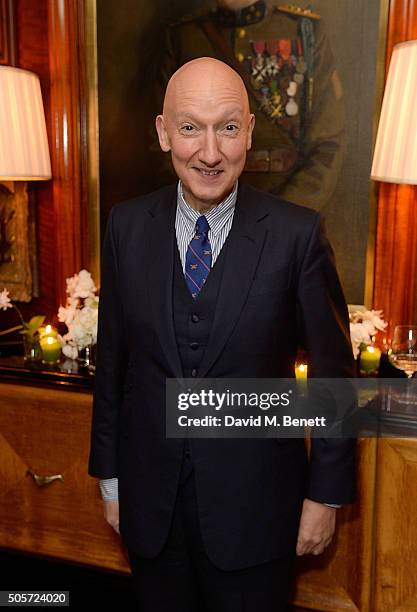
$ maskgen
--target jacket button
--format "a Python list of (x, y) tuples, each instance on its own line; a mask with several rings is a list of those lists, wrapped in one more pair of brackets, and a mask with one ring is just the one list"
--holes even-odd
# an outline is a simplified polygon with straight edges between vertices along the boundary
[(191, 318), (192, 320), (192, 322), (196, 323), (200, 320), (198, 315), (194, 313)]
[(194, 377), (198, 376), (197, 375), (197, 369), (195, 368), (193, 368), (191, 372), (191, 376)]
[(192, 350), (197, 350), (199, 347), (199, 343), (197, 342), (191, 342), (193, 343), (189, 343), (191, 344), (189, 345)]

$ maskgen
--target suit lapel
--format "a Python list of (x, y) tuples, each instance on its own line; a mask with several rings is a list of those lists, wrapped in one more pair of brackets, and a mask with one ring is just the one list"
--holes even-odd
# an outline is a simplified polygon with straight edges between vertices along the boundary
[[(237, 322), (249, 291), (266, 236), (266, 225), (262, 222), (269, 213), (256, 201), (256, 195), (246, 186), (239, 184), (238, 194), (232, 226), (227, 239), (228, 244), (211, 333), (198, 373), (199, 377), (204, 377), (219, 356)], [(160, 340), (161, 345), (175, 377), (183, 378), (183, 371), (174, 330), (172, 296), (174, 243), (176, 246), (175, 220), (177, 192), (176, 187), (165, 192), (150, 210), (145, 232), (149, 257), (146, 267), (147, 279), (155, 328)]]

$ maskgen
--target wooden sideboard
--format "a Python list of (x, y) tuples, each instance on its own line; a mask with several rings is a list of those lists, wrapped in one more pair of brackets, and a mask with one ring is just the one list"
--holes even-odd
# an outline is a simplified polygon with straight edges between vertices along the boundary
[(358, 450), (358, 503), (338, 510), (336, 537), (327, 550), (317, 558), (306, 557), (299, 560), (293, 602), (309, 609), (326, 611), (395, 612), (417, 612), (417, 516), (417, 439), (411, 438), (360, 439)]
[(293, 600), (297, 605), (317, 610), (328, 611), (352, 611), (371, 612), (375, 611), (371, 604), (372, 588), (373, 526), (375, 511), (376, 450), (378, 441), (373, 438), (360, 440), (358, 444), (358, 502), (338, 510), (336, 532), (332, 542), (323, 554), (316, 557), (308, 556), (299, 558)]
[[(0, 546), (108, 569), (129, 573), (128, 557), (119, 536), (105, 521), (97, 480), (87, 475), (92, 396), (91, 391), (87, 392), (37, 386), (25, 383), (0, 383), (0, 478), (2, 493), (0, 508)], [(37, 484), (35, 477), (59, 477), (43, 484)]]
[[(15, 381), (0, 376), (0, 476), (2, 495), (0, 507), (0, 547), (97, 567), (126, 574), (130, 573), (127, 553), (120, 538), (106, 522), (97, 481), (87, 474), (90, 434), (92, 395), (91, 389), (75, 389), (59, 382), (39, 384), (30, 379)], [(323, 555), (300, 557), (292, 601), (299, 606), (320, 611), (407, 612), (417, 611), (417, 576), (414, 570), (417, 563), (417, 440), (410, 437), (399, 439), (360, 439), (358, 447), (358, 503), (338, 510), (337, 531), (333, 542)]]

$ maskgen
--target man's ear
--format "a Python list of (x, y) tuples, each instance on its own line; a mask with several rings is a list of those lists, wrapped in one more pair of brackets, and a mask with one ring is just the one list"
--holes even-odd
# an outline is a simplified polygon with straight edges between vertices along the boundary
[(163, 115), (158, 115), (155, 120), (155, 124), (158, 135), (159, 143), (162, 151), (167, 152), (171, 150), (170, 142), (166, 128), (164, 119)]
[(247, 140), (247, 145), (245, 149), (250, 150), (252, 143), (252, 135), (255, 124), (255, 116), (252, 112), (250, 115), (250, 119), (248, 127)]

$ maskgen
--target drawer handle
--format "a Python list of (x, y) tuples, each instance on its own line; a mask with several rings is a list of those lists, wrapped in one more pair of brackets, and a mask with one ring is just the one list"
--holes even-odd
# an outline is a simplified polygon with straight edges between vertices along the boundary
[(41, 476), (33, 472), (32, 470), (28, 469), (26, 473), (26, 475), (30, 474), (33, 478), (38, 486), (42, 486), (48, 484), (49, 484), (55, 480), (59, 480), (63, 481), (64, 479), (62, 475), (60, 474), (49, 476)]

